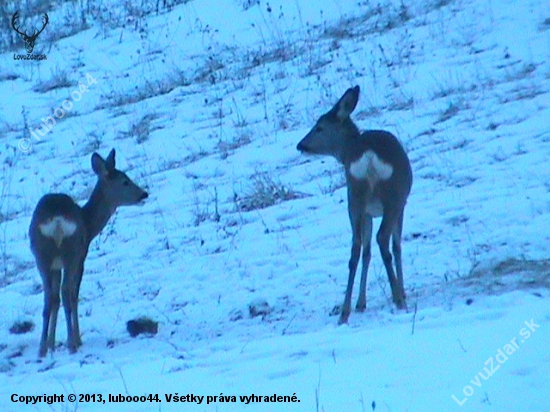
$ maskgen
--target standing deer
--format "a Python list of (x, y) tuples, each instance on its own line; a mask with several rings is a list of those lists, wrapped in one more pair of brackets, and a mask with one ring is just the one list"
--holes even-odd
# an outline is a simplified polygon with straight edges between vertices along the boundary
[[(304, 153), (323, 155), (331, 155), (344, 165), (347, 185), (348, 211), (352, 229), (352, 244), (347, 288), (339, 320), (340, 324), (347, 323), (350, 314), (353, 285), (362, 246), (363, 252), (360, 291), (356, 307), (356, 311), (364, 311), (366, 307), (366, 294), (367, 274), (371, 255), (372, 217), (382, 217), (382, 221), (376, 237), (392, 291), (393, 301), (399, 309), (406, 308), (401, 255), (401, 243), (404, 209), (412, 184), (412, 172), (408, 156), (395, 136), (386, 131), (372, 130), (361, 133), (350, 117), (357, 104), (360, 90), (357, 86), (347, 90), (341, 98), (331, 110), (320, 117), (315, 126), (297, 145), (297, 150)], [(392, 264), (392, 256), (389, 249), (390, 237), (395, 261), (395, 271)]]
[(115, 150), (113, 149), (105, 160), (95, 152), (91, 158), (92, 168), (98, 178), (96, 185), (87, 203), (81, 208), (67, 194), (48, 194), (42, 197), (35, 208), (29, 230), (30, 244), (42, 279), (44, 292), (43, 326), (39, 351), (39, 357), (46, 356), (48, 349), (54, 351), (56, 324), (60, 301), (60, 287), (62, 292), (63, 305), (66, 317), (69, 351), (74, 354), (81, 343), (78, 314), (78, 298), (84, 267), (84, 263), (91, 242), (105, 226), (117, 207), (137, 204), (148, 197), (148, 193), (131, 181), (127, 175), (115, 168)]

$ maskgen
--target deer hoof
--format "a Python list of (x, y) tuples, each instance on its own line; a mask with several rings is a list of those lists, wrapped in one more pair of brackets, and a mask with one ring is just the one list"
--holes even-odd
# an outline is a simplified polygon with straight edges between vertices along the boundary
[(348, 323), (348, 319), (350, 314), (349, 309), (348, 311), (342, 310), (341, 315), (340, 315), (338, 323), (339, 325), (346, 324)]
[(397, 308), (397, 309), (402, 310), (408, 310), (405, 300), (397, 300), (396, 302), (395, 300), (395, 304)]
[(339, 319), (338, 324), (339, 325), (347, 324), (348, 322), (349, 315), (346, 315), (342, 314)]

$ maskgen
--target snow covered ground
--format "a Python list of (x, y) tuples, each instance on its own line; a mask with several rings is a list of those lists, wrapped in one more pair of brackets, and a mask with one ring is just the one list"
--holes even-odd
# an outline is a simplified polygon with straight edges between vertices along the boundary
[[(24, 48), (0, 54), (0, 159), (2, 176), (0, 186), (0, 410), (5, 411), (429, 411), (548, 411), (550, 364), (550, 262), (548, 252), (550, 221), (550, 65), (550, 11), (543, 0), (488, 2), (469, 0), (350, 2), (194, 0), (157, 15), (127, 17), (124, 27), (89, 17), (90, 29), (53, 41), (75, 3), (49, 11), (50, 25), (38, 38), (35, 52), (46, 53), (47, 60), (32, 62), (12, 59)], [(339, 326), (331, 311), (343, 301), (351, 239), (342, 169), (333, 159), (301, 156), (294, 148), (320, 115), (331, 108), (348, 86), (361, 85), (361, 97), (353, 117), (362, 129), (384, 128), (398, 135), (413, 163), (414, 183), (405, 214), (403, 257), (409, 312), (395, 311), (378, 249), (373, 247), (366, 313), (351, 313), (349, 325)], [(32, 211), (43, 193), (66, 192), (83, 205), (95, 184), (89, 156), (96, 150), (105, 157), (113, 146), (117, 151), (117, 166), (150, 192), (144, 206), (121, 208), (90, 247), (79, 302), (83, 346), (75, 356), (67, 353), (64, 316), (60, 310), (57, 335), (59, 350), (40, 361), (37, 357), (43, 297), (27, 234)], [(160, 322), (157, 336), (130, 338), (125, 322), (143, 315)], [(31, 132), (66, 101), (73, 105), (39, 141)], [(64, 395), (64, 403), (25, 405), (11, 400), (13, 396)], [(158, 403), (101, 403), (111, 395), (145, 396), (158, 394)], [(250, 317), (248, 305), (265, 301), (271, 310), (264, 316)], [(12, 325), (26, 320), (36, 325), (29, 334), (10, 334)], [(68, 394), (96, 394), (95, 402), (67, 402)], [(201, 403), (167, 401), (167, 396), (204, 396)], [(264, 402), (276, 393), (296, 402)], [(109, 10), (114, 13), (126, 3), (113, 0)]]

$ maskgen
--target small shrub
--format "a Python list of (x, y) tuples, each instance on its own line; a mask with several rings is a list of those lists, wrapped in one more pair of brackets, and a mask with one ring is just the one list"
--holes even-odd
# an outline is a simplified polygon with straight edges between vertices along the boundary
[(70, 80), (67, 71), (56, 68), (52, 73), (51, 78), (47, 80), (39, 82), (33, 87), (33, 91), (39, 93), (45, 93), (57, 89), (69, 87), (73, 84)]
[(154, 129), (151, 124), (154, 120), (160, 117), (160, 114), (150, 113), (142, 117), (137, 121), (131, 124), (128, 131), (121, 133), (122, 137), (134, 137), (136, 141), (139, 145), (149, 139), (150, 134)]
[(23, 334), (31, 332), (34, 328), (34, 323), (30, 321), (20, 321), (16, 322), (10, 327), (9, 332), (12, 334)]
[(235, 135), (233, 139), (228, 141), (224, 140), (220, 140), (217, 145), (217, 147), (221, 154), (222, 160), (228, 157), (229, 153), (237, 149), (250, 143), (251, 142), (252, 132), (248, 130), (244, 130), (239, 133)]
[(251, 177), (251, 185), (248, 191), (242, 198), (236, 197), (236, 206), (239, 211), (248, 211), (266, 208), (281, 202), (294, 199), (299, 198), (299, 194), (272, 177), (270, 173), (265, 172), (256, 174)]
[(437, 122), (439, 123), (444, 122), (450, 119), (455, 116), (460, 112), (460, 105), (453, 102), (450, 102), (446, 109), (440, 114)]
[[(214, 193), (208, 201), (202, 200), (199, 197), (198, 190), (199, 192), (199, 185), (194, 182), (193, 185), (193, 201), (194, 205), (193, 214), (193, 222), (194, 226), (198, 226), (202, 223), (208, 221), (212, 221), (219, 222), (221, 217), (219, 211), (219, 205), (217, 188), (214, 186)], [(211, 207), (213, 207), (214, 211), (211, 211)]]

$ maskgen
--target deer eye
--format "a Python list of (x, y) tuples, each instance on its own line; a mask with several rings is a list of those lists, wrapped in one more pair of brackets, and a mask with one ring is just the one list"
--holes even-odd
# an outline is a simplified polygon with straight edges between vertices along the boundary
[(129, 181), (128, 180), (124, 180), (123, 182), (123, 186), (128, 186), (129, 185)]
[(315, 129), (316, 132), (319, 133), (323, 131), (325, 129), (321, 126), (316, 126)]

